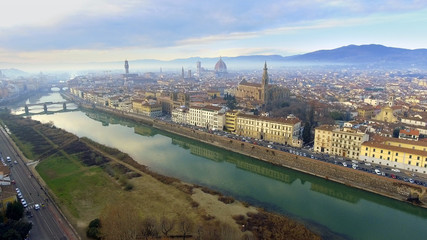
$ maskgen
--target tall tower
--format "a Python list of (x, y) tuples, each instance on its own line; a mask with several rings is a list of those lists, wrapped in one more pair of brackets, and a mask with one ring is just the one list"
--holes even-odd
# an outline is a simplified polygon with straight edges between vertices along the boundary
[(182, 66), (182, 70), (181, 77), (183, 80), (185, 77), (184, 72), (184, 68)]
[(262, 91), (261, 89), (262, 93), (261, 99), (264, 104), (266, 103), (267, 99), (268, 85), (269, 79), (267, 70), (268, 70), (266, 62), (265, 61), (264, 70), (263, 68), (262, 85), (261, 83)]
[(196, 65), (197, 63), (197, 74), (200, 78), (201, 74), (201, 62), (199, 61), (197, 61)]
[(125, 70), (126, 75), (129, 74), (129, 67), (128, 60), (125, 60), (125, 66), (124, 64)]

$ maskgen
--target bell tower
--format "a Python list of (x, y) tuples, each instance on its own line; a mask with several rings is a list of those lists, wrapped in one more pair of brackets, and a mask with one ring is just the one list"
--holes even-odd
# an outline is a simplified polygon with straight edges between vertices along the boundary
[(261, 99), (264, 104), (266, 103), (267, 99), (268, 84), (269, 80), (268, 74), (267, 70), (268, 70), (266, 62), (265, 63), (263, 71), (262, 81), (261, 88), (262, 93)]

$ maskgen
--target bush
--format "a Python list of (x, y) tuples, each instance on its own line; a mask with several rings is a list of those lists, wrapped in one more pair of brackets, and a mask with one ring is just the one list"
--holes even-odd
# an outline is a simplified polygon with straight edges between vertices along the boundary
[(97, 218), (93, 220), (89, 223), (89, 224), (88, 228), (86, 232), (86, 236), (89, 238), (96, 239), (98, 240), (101, 239), (99, 235), (100, 235), (100, 233), (99, 229), (101, 226), (100, 220)]

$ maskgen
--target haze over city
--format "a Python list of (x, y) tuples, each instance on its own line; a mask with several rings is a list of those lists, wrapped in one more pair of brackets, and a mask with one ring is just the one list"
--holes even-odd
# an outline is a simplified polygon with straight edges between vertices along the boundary
[(262, 55), (275, 54), (286, 56), (324, 49), (332, 49), (351, 44), (375, 44), (412, 49), (425, 48), (427, 17), (427, 2), (419, 0), (397, 1), (324, 1), (320, 0), (262, 1), (174, 1), (167, 0), (155, 1), (136, 1), (86, 0), (66, 1), (43, 0), (37, 1), (20, 0), (3, 3), (0, 15), (0, 63), (2, 68), (17, 68), (27, 71), (65, 70), (85, 67), (87, 63), (145, 59), (171, 60), (176, 58), (234, 56), (258, 54)]

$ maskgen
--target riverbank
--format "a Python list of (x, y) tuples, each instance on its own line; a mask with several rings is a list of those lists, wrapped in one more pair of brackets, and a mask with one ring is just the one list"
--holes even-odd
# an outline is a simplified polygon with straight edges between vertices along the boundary
[(271, 149), (248, 143), (244, 143), (240, 141), (184, 127), (176, 124), (153, 119), (147, 117), (106, 108), (102, 108), (86, 105), (81, 107), (98, 110), (134, 120), (154, 127), (160, 130), (162, 130), (203, 142), (221, 148), (248, 156), (276, 165), (292, 169), (336, 182), (401, 201), (408, 202), (413, 199), (420, 200), (409, 202), (424, 208), (427, 208), (427, 191), (426, 187), (408, 183), (351, 169), (345, 167), (327, 163), (304, 157), (295, 155), (281, 151)]

